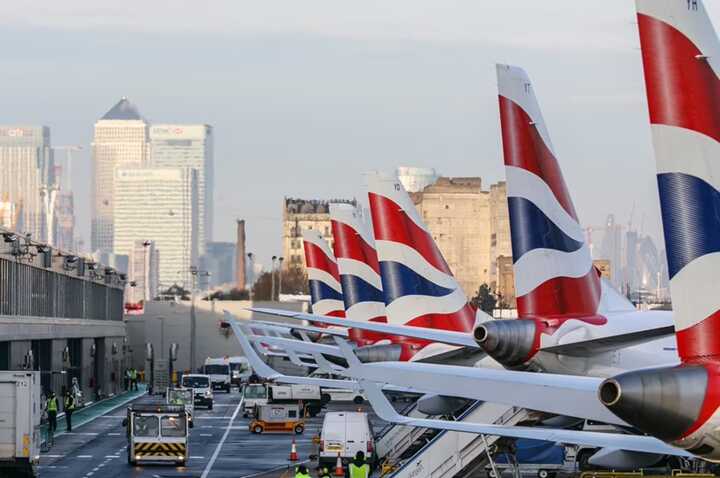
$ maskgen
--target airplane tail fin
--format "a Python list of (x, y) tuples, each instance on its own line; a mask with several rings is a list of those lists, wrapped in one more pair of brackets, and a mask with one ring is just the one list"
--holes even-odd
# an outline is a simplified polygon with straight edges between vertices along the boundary
[[(331, 226), (334, 240), (333, 247), (337, 262), (347, 318), (354, 321), (364, 321), (387, 322), (378, 259), (373, 239), (368, 226), (355, 206), (344, 203), (330, 203)], [(358, 329), (350, 329), (350, 339), (361, 345), (366, 345), (386, 337), (380, 334)]]
[(717, 272), (720, 268), (720, 120), (720, 46), (716, 32), (701, 0), (676, 1), (664, 0), (637, 0), (638, 20), (651, 128), (657, 165), (657, 176), (679, 355), (685, 361), (720, 355), (720, 295), (717, 290)]
[(411, 199), (397, 178), (379, 173), (368, 174), (369, 200), (388, 322), (471, 333), (475, 322), (475, 312), (468, 303), (466, 295), (453, 275)]
[(520, 316), (595, 315), (602, 295), (599, 275), (593, 266), (590, 251), (561, 171), (529, 77), (522, 68), (506, 65), (497, 65), (500, 114), (513, 254), (518, 311)]
[(343, 297), (336, 260), (328, 244), (317, 230), (303, 230), (302, 235), (311, 298), (312, 312), (318, 315), (326, 315), (336, 317), (345, 317)]

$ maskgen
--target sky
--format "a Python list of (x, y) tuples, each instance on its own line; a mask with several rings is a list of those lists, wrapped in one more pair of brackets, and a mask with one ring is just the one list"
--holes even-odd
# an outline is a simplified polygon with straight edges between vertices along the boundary
[[(90, 144), (94, 122), (123, 96), (128, 96), (150, 122), (211, 123), (215, 133), (215, 240), (234, 241), (235, 218), (247, 219), (248, 248), (262, 264), (281, 251), (281, 218), (283, 197), (325, 198), (362, 196), (361, 173), (372, 169), (393, 170), (400, 165), (433, 167), (446, 176), (481, 176), (486, 186), (503, 178), (494, 63), (521, 65), (529, 72), (579, 216), (584, 226), (602, 226), (611, 212), (619, 221), (651, 234), (662, 248), (660, 219), (633, 0), (517, 0), (363, 0), (290, 0), (126, 1), (112, 4), (95, 0), (38, 0), (0, 3), (0, 41), (3, 47), (2, 111), (0, 124), (48, 124), (54, 145), (80, 144), (86, 149), (74, 157), (73, 182), (80, 234), (89, 241)], [(720, 19), (719, 2), (705, 2), (715, 21)]]

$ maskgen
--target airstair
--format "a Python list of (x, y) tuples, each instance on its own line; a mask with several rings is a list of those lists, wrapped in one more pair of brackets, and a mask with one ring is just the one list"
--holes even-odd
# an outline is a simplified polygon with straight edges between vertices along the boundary
[[(487, 448), (497, 441), (498, 437), (448, 431), (437, 431), (405, 426), (396, 426), (384, 434), (378, 442), (378, 453), (389, 463), (395, 464), (395, 470), (385, 476), (396, 478), (412, 478), (425, 477), (432, 478), (464, 476), (484, 463)], [(528, 413), (525, 409), (498, 404), (483, 402), (474, 402), (458, 417), (458, 421), (514, 425), (528, 418)], [(414, 408), (409, 412), (409, 416), (426, 417)]]

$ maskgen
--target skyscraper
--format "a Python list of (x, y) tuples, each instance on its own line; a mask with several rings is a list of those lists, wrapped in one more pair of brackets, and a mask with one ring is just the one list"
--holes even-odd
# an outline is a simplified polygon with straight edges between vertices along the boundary
[(92, 145), (92, 165), (93, 185), (91, 202), (92, 206), (92, 219), (91, 246), (93, 250), (112, 251), (113, 243), (114, 208), (115, 202), (114, 191), (115, 171), (121, 168), (145, 167), (147, 158), (147, 124), (136, 108), (127, 98), (124, 97), (115, 105), (95, 124), (94, 139)]
[(44, 126), (0, 126), (0, 196), (0, 201), (13, 204), (15, 220), (15, 228), (22, 233), (31, 233), (33, 238), (44, 241), (48, 240), (47, 212), (50, 205), (45, 203), (49, 193), (54, 186), (54, 175), (53, 154), (50, 145), (50, 129)]
[(204, 254), (206, 250), (206, 244), (212, 240), (213, 214), (213, 191), (214, 187), (213, 166), (213, 141), (212, 128), (208, 125), (159, 124), (150, 126), (150, 159), (153, 167), (166, 168), (184, 167), (196, 169), (198, 180), (198, 222), (199, 254)]
[(174, 284), (184, 285), (187, 289), (191, 286), (190, 265), (197, 265), (197, 170), (186, 168), (139, 168), (137, 169), (118, 169), (115, 174), (114, 185), (115, 208), (114, 213), (114, 234), (112, 248), (116, 254), (131, 255), (136, 246), (137, 241), (152, 240), (159, 255), (159, 269), (158, 274), (160, 287), (164, 289)]

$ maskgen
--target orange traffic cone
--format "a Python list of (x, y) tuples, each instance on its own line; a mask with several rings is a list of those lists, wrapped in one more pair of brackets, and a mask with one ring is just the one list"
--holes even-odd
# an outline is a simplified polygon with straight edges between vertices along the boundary
[(336, 466), (334, 474), (334, 476), (342, 477), (346, 476), (344, 471), (340, 452), (338, 452), (338, 458), (337, 456)]
[(295, 439), (294, 438), (292, 439), (291, 450), (289, 460), (292, 461), (297, 461), (298, 459), (298, 454), (297, 452)]

